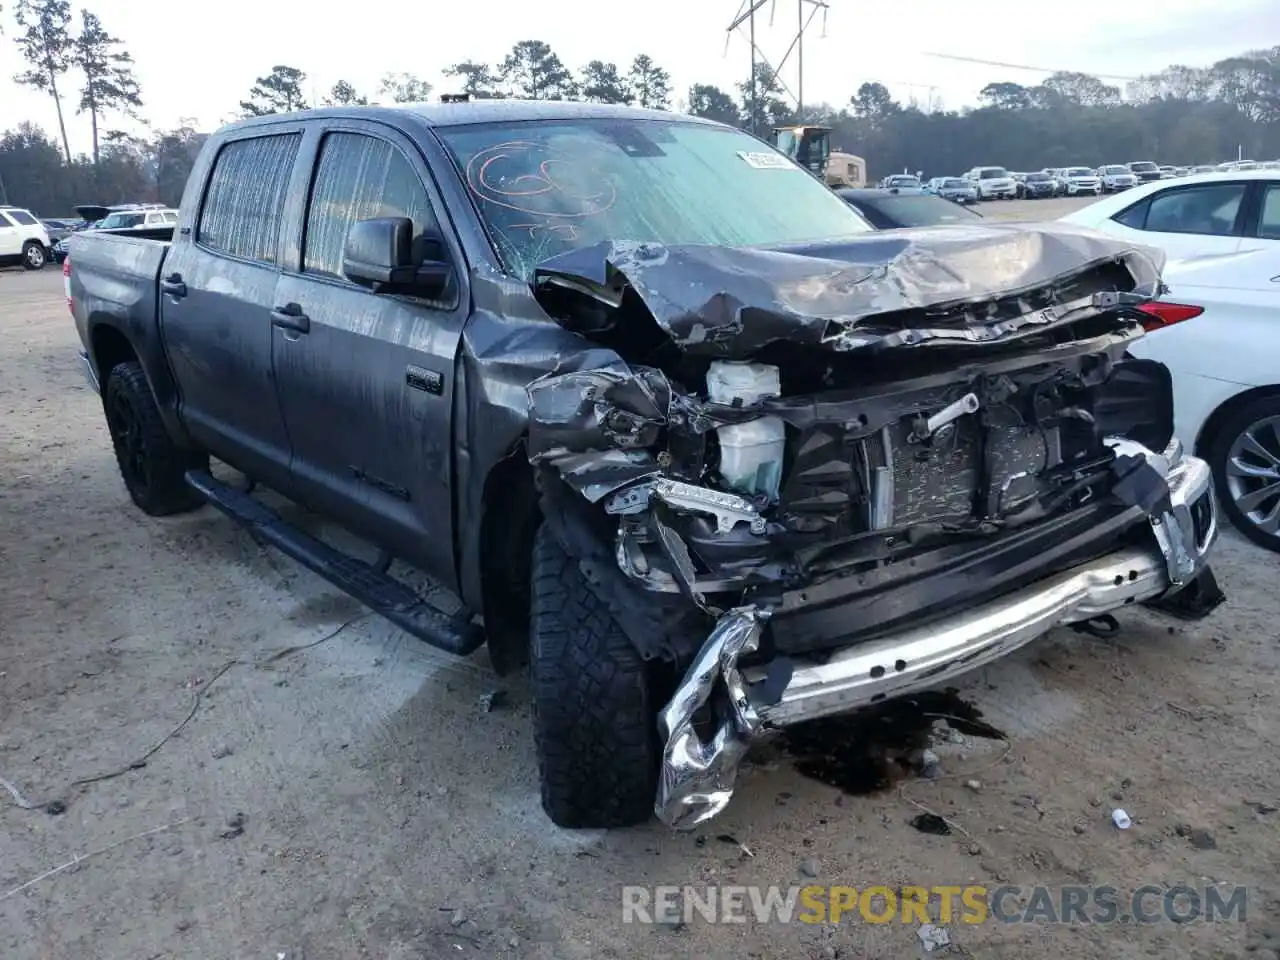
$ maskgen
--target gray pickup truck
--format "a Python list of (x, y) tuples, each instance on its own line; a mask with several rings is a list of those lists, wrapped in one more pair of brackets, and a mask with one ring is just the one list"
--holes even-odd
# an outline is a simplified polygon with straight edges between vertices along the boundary
[[(689, 117), (603, 105), (493, 101), (396, 108), (345, 108), (253, 119), (222, 129), (207, 142), (190, 177), (171, 241), (84, 233), (71, 240), (67, 294), (128, 493), (142, 511), (160, 516), (211, 504), (413, 635), (461, 656), (485, 644), (499, 674), (529, 664), (544, 810), (560, 826), (621, 826), (657, 816), (682, 828), (712, 817), (730, 801), (739, 757), (766, 731), (915, 692), (992, 661), (1062, 623), (1089, 623), (1141, 601), (1186, 617), (1203, 616), (1223, 598), (1205, 561), (1217, 531), (1208, 468), (1172, 443), (1172, 395), (1166, 370), (1125, 350), (1160, 319), (1160, 254), (1066, 227), (986, 224), (878, 233), (800, 167), (744, 132)], [(368, 542), (368, 557), (342, 551), (287, 522), (254, 493), (261, 486), (307, 507)], [(394, 559), (420, 569), (456, 596), (452, 609), (435, 606), (389, 571)], [(234, 467), (248, 482), (216, 480), (210, 457)]]

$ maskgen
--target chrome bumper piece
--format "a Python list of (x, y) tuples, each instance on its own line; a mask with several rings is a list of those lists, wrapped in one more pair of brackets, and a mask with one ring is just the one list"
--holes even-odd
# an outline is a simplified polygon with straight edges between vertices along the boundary
[[(1201, 459), (1183, 456), (1174, 446), (1162, 456), (1123, 440), (1124, 452), (1140, 450), (1167, 480), (1172, 510), (1151, 519), (1154, 534), (1149, 547), (1126, 548), (937, 623), (842, 649), (823, 662), (798, 663), (779, 698), (767, 703), (751, 701), (752, 688), (764, 680), (766, 668), (738, 669), (739, 657), (756, 649), (770, 612), (752, 605), (731, 610), (718, 621), (659, 720), (666, 743), (655, 810), (660, 820), (678, 829), (689, 829), (721, 812), (731, 799), (738, 763), (754, 739), (766, 730), (848, 711), (936, 686), (1006, 655), (1057, 626), (1094, 618), (1123, 606), (1170, 595), (1204, 571), (1217, 528), (1210, 469)], [(694, 728), (694, 715), (710, 702), (716, 721), (715, 734), (705, 741)]]

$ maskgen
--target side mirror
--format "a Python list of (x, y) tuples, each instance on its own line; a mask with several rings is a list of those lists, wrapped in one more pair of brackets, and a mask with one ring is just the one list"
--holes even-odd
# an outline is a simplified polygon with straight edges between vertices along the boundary
[(453, 267), (449, 262), (442, 239), (429, 233), (417, 238), (413, 237), (413, 224), (409, 218), (388, 217), (362, 220), (351, 225), (346, 238), (343, 257), (343, 273), (350, 281), (369, 286), (375, 292), (386, 290), (390, 292), (415, 293), (431, 299), (443, 299), (452, 278)]

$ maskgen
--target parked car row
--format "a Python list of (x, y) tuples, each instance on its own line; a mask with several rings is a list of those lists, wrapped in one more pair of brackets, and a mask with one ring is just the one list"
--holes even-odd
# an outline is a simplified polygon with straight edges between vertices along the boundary
[(884, 189), (921, 189), (960, 203), (999, 199), (1035, 199), (1053, 197), (1071, 197), (1120, 192), (1145, 183), (1179, 178), (1196, 174), (1235, 170), (1280, 170), (1280, 160), (1259, 162), (1245, 160), (1213, 165), (1185, 166), (1160, 165), (1152, 161), (1133, 161), (1092, 167), (1082, 166), (1047, 168), (1033, 172), (1012, 172), (1003, 167), (989, 166), (975, 167), (960, 176), (934, 177), (922, 183), (922, 177), (903, 173), (883, 178), (878, 185)]
[(76, 207), (78, 216), (69, 218), (41, 218), (27, 208), (0, 205), (0, 266), (21, 265), (32, 270), (39, 270), (51, 261), (61, 263), (68, 254), (70, 237), (84, 230), (109, 229), (113, 231), (131, 230), (148, 230), (176, 224), (178, 211), (160, 204), (129, 203), (113, 206), (87, 205)]
[[(159, 227), (173, 226), (177, 221), (177, 210), (158, 204), (126, 204), (109, 207), (87, 205), (76, 208), (82, 215), (82, 225), (73, 232), (97, 230), (109, 230), (113, 232), (127, 232), (133, 230), (153, 230)], [(71, 233), (54, 242), (51, 258), (61, 264), (68, 255)]]
[(1019, 185), (1012, 174), (1003, 167), (976, 167), (958, 177), (936, 177), (929, 180), (924, 189), (928, 192), (962, 204), (995, 199), (1013, 199), (1019, 196)]

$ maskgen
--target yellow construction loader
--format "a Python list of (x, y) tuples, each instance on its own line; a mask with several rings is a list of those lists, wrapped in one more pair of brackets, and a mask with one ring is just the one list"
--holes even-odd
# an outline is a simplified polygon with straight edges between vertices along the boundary
[(866, 165), (862, 158), (840, 151), (832, 151), (830, 144), (831, 128), (817, 125), (796, 125), (773, 128), (773, 142), (777, 148), (832, 187), (865, 187)]

